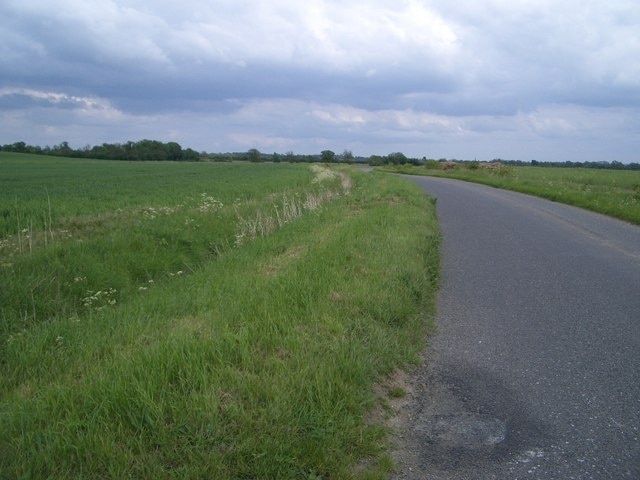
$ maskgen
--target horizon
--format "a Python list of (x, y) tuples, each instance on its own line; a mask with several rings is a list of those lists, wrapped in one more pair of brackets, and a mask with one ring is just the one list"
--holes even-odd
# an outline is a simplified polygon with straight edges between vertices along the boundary
[(640, 11), (633, 1), (570, 0), (561, 4), (546, 0), (513, 3), (507, 0), (457, 0), (443, 4), (434, 0), (371, 0), (364, 5), (354, 0), (313, 0), (303, 4), (289, 0), (230, 2), (226, 0), (186, 0), (179, 5), (148, 0), (97, 0), (90, 4), (69, 0), (52, 3), (39, 0), (8, 0), (0, 5), (0, 40), (5, 47), (0, 53), (0, 144), (21, 141), (34, 145), (53, 145), (66, 141), (75, 148), (119, 141), (123, 138), (155, 138), (209, 152), (257, 150), (311, 154), (327, 149), (337, 152), (349, 150), (360, 156), (383, 155), (399, 151), (415, 158), (517, 158), (544, 162), (599, 161), (640, 162)]

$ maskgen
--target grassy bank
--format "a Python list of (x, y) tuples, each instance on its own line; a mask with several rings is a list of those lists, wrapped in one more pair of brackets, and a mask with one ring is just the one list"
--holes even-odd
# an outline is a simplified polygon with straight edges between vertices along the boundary
[(400, 173), (435, 176), (447, 178), (453, 178), (521, 192), (580, 207), (622, 219), (640, 225), (640, 171), (604, 170), (577, 168), (513, 167), (505, 167), (494, 169), (477, 168), (471, 163), (471, 168), (459, 166), (447, 170), (410, 165), (387, 168), (386, 170)]
[[(2, 329), (0, 343), (0, 478), (383, 478), (390, 467), (384, 426), (364, 419), (383, 400), (373, 393), (389, 374), (415, 360), (427, 330), (437, 275), (438, 236), (433, 206), (416, 188), (398, 179), (352, 171), (334, 173), (301, 165), (194, 165), (129, 165), (108, 161), (106, 171), (126, 177), (127, 168), (140, 169), (141, 178), (125, 203), (115, 181), (103, 192), (110, 207), (104, 209), (100, 196), (73, 214), (54, 212), (66, 201), (49, 186), (49, 198), (32, 208), (34, 212), (54, 210), (41, 227), (27, 230), (33, 241), (19, 246), (16, 232), (5, 234), (1, 260)], [(3, 164), (1, 181), (12, 186)], [(67, 182), (80, 181), (68, 170)], [(167, 168), (172, 176), (157, 174)], [(91, 168), (81, 174), (91, 178)], [(23, 219), (30, 215), (17, 209)]]

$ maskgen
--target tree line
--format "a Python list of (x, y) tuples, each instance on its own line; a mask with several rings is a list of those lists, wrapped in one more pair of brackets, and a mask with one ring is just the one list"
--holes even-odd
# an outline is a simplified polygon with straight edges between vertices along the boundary
[(499, 163), (506, 166), (532, 166), (536, 167), (577, 168), (607, 169), (614, 170), (640, 170), (640, 163), (635, 162), (626, 164), (618, 161), (597, 161), (593, 162), (589, 161), (581, 162), (577, 161), (549, 162), (545, 162), (534, 160), (529, 161), (515, 160), (507, 160), (498, 158), (487, 161), (449, 159), (443, 158), (437, 159), (429, 159), (425, 157), (421, 159), (407, 157), (398, 152), (383, 156), (372, 155), (368, 161), (369, 165), (377, 166), (388, 165), (403, 165), (407, 164), (416, 165), (422, 165), (432, 168), (440, 168), (446, 165), (458, 165), (473, 168), (478, 166), (483, 163)]
[[(177, 142), (164, 142), (153, 140), (142, 140), (137, 142), (129, 141), (124, 143), (104, 144), (97, 146), (88, 146), (77, 149), (72, 149), (66, 141), (52, 147), (47, 146), (43, 148), (20, 142), (0, 146), (1, 151), (60, 156), (65, 157), (114, 160), (151, 161), (205, 161), (222, 162), (243, 161), (258, 162), (323, 163), (350, 163), (367, 164), (371, 166), (396, 165), (425, 165), (435, 169), (441, 164), (453, 163), (474, 166), (482, 162), (467, 160), (448, 159), (444, 158), (435, 159), (408, 157), (401, 152), (394, 152), (385, 156), (373, 155), (368, 157), (354, 156), (350, 149), (338, 154), (331, 150), (324, 150), (317, 154), (296, 154), (292, 152), (267, 154), (253, 148), (245, 152), (217, 153), (197, 152), (190, 148), (183, 149)], [(627, 164), (617, 161), (582, 162), (578, 161), (550, 162), (513, 160), (498, 159), (491, 160), (491, 162), (511, 166), (528, 166), (628, 170), (640, 170), (640, 163), (631, 163)]]
[(532, 160), (529, 162), (523, 162), (516, 160), (512, 160), (510, 161), (501, 161), (505, 164), (515, 166), (522, 165), (540, 166), (549, 167), (580, 168), (605, 169), (620, 170), (640, 170), (640, 163), (635, 162), (626, 164), (619, 161), (614, 160), (610, 162), (606, 161), (589, 161), (581, 162), (577, 161), (551, 162), (543, 162)]
[(83, 148), (74, 149), (65, 141), (58, 145), (51, 147), (43, 147), (28, 145), (24, 142), (18, 142), (0, 147), (1, 151), (58, 156), (64, 157), (115, 160), (150, 161), (200, 161), (200, 154), (189, 148), (183, 149), (177, 142), (170, 142), (164, 143), (159, 141), (146, 139), (137, 142), (129, 141), (125, 143), (104, 144), (97, 146), (87, 146)]

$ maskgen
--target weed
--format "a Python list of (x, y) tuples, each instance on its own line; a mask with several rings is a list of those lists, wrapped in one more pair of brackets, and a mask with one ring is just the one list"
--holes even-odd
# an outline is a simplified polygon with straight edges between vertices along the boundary
[(83, 306), (89, 309), (94, 309), (98, 312), (107, 306), (112, 306), (117, 303), (116, 296), (117, 290), (113, 288), (109, 288), (104, 290), (99, 290), (95, 292), (89, 290), (85, 292), (87, 296), (82, 299)]
[(389, 389), (388, 393), (389, 397), (394, 398), (402, 398), (406, 396), (406, 392), (403, 388), (399, 387), (393, 387)]
[(298, 196), (290, 196), (283, 194), (281, 198), (265, 209), (261, 209), (250, 217), (243, 217), (238, 214), (238, 229), (235, 235), (235, 242), (236, 246), (240, 246), (246, 242), (269, 234), (298, 218), (307, 212), (319, 209), (323, 204), (331, 200), (340, 196), (339, 192), (331, 191), (323, 189), (317, 192), (308, 192), (303, 200)]

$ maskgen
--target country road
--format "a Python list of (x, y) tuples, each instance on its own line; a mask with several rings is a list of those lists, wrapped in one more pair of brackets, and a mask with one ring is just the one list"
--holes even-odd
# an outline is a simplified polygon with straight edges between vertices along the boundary
[(414, 388), (402, 412), (402, 426), (396, 459), (400, 467), (394, 479), (542, 479), (546, 480), (595, 479), (640, 479), (640, 227), (575, 208), (520, 194), (453, 180), (407, 176), (436, 198), (443, 238), (441, 287), (438, 302), (438, 331), (425, 354), (426, 365), (415, 375)]

